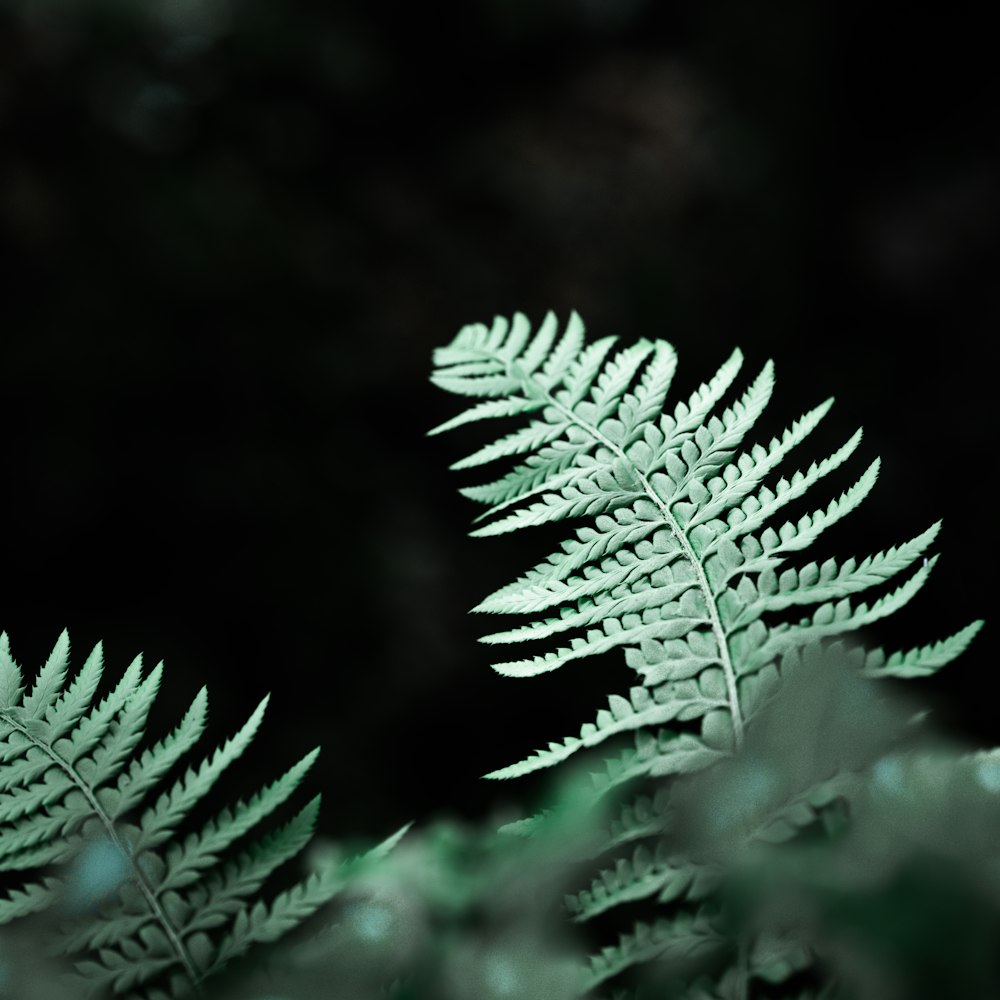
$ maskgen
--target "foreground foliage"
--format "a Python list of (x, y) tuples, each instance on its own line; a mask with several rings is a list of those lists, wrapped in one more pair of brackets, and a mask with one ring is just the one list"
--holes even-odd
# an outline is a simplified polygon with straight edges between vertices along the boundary
[[(316, 749), (246, 801), (224, 809), (197, 830), (180, 835), (184, 820), (255, 738), (268, 700), (262, 700), (242, 728), (209, 756), (168, 782), (172, 769), (196, 746), (206, 726), (207, 690), (199, 691), (173, 733), (143, 750), (137, 749), (162, 679), (162, 663), (144, 676), (141, 657), (135, 659), (105, 698), (94, 702), (103, 672), (102, 646), (97, 645), (73, 678), (69, 672), (69, 638), (64, 631), (27, 692), (4, 633), (0, 645), (0, 870), (28, 874), (28, 880), (0, 900), (0, 924), (43, 912), (60, 925), (52, 947), (70, 958), (91, 991), (155, 999), (201, 992), (201, 984), (259, 943), (276, 941), (343, 889), (343, 875), (335, 867), (316, 873), (266, 902), (259, 898), (262, 885), (273, 872), (301, 852), (312, 835), (320, 800), (315, 796), (285, 824), (226, 858), (227, 849), (248, 836), (292, 795), (317, 757)], [(36, 874), (52, 865), (62, 865), (58, 874)]]
[[(505, 780), (558, 766), (560, 796), (538, 815), (481, 831), (444, 822), (396, 835), (352, 857), (334, 843), (312, 841), (318, 796), (261, 835), (262, 824), (285, 806), (317, 758), (314, 750), (253, 796), (201, 818), (222, 774), (248, 749), (261, 726), (266, 698), (235, 735), (201, 760), (187, 764), (206, 727), (207, 693), (200, 690), (172, 733), (142, 747), (163, 670), (135, 660), (103, 696), (100, 645), (73, 674), (66, 633), (29, 684), (0, 637), (0, 867), (8, 881), (0, 902), (0, 998), (61, 1000), (82, 995), (157, 1000), (195, 995), (223, 1000), (570, 1000), (598, 993), (620, 1000), (693, 1000), (981, 998), (1000, 994), (1000, 751), (972, 752), (931, 732), (925, 713), (888, 695), (883, 679), (927, 676), (962, 652), (982, 625), (974, 622), (945, 639), (893, 653), (865, 647), (857, 633), (904, 606), (920, 590), (937, 561), (929, 552), (940, 525), (866, 558), (804, 562), (798, 555), (862, 501), (876, 480), (877, 460), (849, 488), (816, 507), (782, 521), (859, 447), (860, 430), (831, 455), (789, 475), (782, 466), (830, 409), (828, 400), (765, 444), (743, 444), (772, 394), (770, 363), (740, 396), (725, 403), (743, 359), (737, 352), (687, 400), (665, 407), (677, 359), (668, 343), (646, 341), (612, 355), (612, 337), (587, 346), (575, 315), (561, 334), (550, 315), (535, 333), (518, 317), (466, 328), (436, 355), (438, 385), (483, 400), (436, 430), (489, 419), (508, 420), (508, 432), (455, 465), (462, 468), (520, 455), (514, 470), (463, 493), (489, 506), (477, 535), (493, 535), (573, 517), (587, 519), (553, 555), (479, 604), (480, 613), (532, 615), (532, 621), (484, 637), (490, 644), (530, 644), (528, 655), (497, 664), (505, 676), (529, 677), (621, 649), (638, 680), (573, 735), (488, 775)], [(572, 764), (600, 748), (604, 763), (582, 783)], [(264, 883), (286, 864), (300, 871), (267, 896)], [(603, 948), (607, 922), (621, 933)]]

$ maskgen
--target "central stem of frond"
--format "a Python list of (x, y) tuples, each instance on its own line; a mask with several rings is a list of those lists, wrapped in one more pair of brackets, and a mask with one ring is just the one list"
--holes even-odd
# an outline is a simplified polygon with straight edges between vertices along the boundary
[(39, 740), (18, 721), (5, 713), (0, 713), (0, 718), (25, 736), (31, 744), (41, 749), (57, 766), (63, 770), (78, 790), (84, 795), (91, 810), (102, 824), (111, 842), (128, 861), (136, 883), (154, 919), (160, 923), (178, 962), (189, 979), (196, 997), (203, 998), (204, 993), (200, 985), (201, 978), (178, 933), (160, 903), (153, 888), (135, 861), (127, 845), (123, 842), (113, 821), (99, 803), (93, 791), (80, 776), (74, 767), (49, 745)]
[(688, 538), (672, 512), (668, 503), (656, 492), (645, 475), (626, 454), (623, 449), (608, 438), (595, 427), (558, 401), (546, 390), (542, 390), (547, 401), (570, 421), (588, 433), (609, 450), (631, 469), (648, 497), (661, 513), (663, 520), (679, 543), (686, 558), (695, 570), (699, 586), (709, 612), (710, 620), (726, 682), (728, 703), (733, 727), (735, 745), (739, 750), (744, 738), (745, 722), (740, 704), (735, 669), (733, 665), (726, 635), (712, 589), (707, 578), (704, 567), (695, 553)]

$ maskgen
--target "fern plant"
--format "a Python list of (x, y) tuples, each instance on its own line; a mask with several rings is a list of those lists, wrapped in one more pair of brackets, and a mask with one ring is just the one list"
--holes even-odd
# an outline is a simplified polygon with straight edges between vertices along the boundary
[(171, 770), (195, 747), (205, 728), (208, 692), (200, 690), (171, 734), (143, 750), (137, 749), (161, 681), (162, 663), (144, 676), (141, 657), (137, 657), (102, 701), (94, 702), (102, 674), (102, 646), (98, 644), (71, 680), (68, 667), (69, 639), (64, 631), (27, 693), (4, 632), (0, 649), (0, 871), (23, 873), (29, 880), (0, 899), (0, 924), (43, 912), (57, 928), (55, 952), (70, 956), (91, 991), (151, 1000), (202, 994), (202, 984), (257, 943), (275, 941), (332, 898), (345, 884), (339, 866), (320, 870), (266, 902), (256, 898), (263, 883), (277, 868), (297, 855), (310, 839), (319, 808), (319, 796), (312, 798), (284, 825), (225, 860), (226, 849), (246, 837), (291, 796), (318, 756), (314, 749), (268, 786), (183, 836), (178, 831), (191, 812), (255, 738), (268, 701), (264, 698), (238, 732), (201, 762), (170, 781)]
[[(487, 506), (474, 536), (493, 536), (569, 518), (584, 520), (556, 552), (476, 606), (477, 613), (532, 616), (531, 622), (487, 635), (482, 642), (509, 645), (542, 639), (556, 647), (538, 655), (508, 659), (494, 666), (504, 676), (529, 678), (620, 647), (638, 681), (572, 735), (486, 776), (495, 779), (516, 778), (562, 762), (619, 734), (633, 734), (634, 746), (607, 760), (595, 790), (601, 797), (639, 778), (661, 778), (699, 771), (739, 751), (754, 720), (791, 666), (838, 640), (893, 613), (915, 597), (937, 561), (924, 556), (939, 531), (938, 523), (907, 542), (859, 560), (793, 563), (823, 532), (858, 506), (877, 481), (876, 459), (845, 492), (793, 520), (782, 520), (783, 508), (802, 498), (853, 455), (861, 439), (860, 429), (832, 454), (800, 471), (785, 472), (786, 460), (827, 415), (831, 399), (804, 414), (775, 439), (748, 446), (743, 443), (770, 399), (775, 378), (770, 361), (730, 405), (723, 404), (744, 360), (738, 350), (687, 399), (665, 408), (677, 358), (669, 342), (644, 340), (613, 354), (614, 336), (585, 345), (583, 323), (574, 313), (561, 334), (552, 313), (533, 332), (525, 315), (467, 326), (434, 355), (433, 383), (449, 392), (482, 400), (430, 432), (437, 433), (489, 419), (527, 417), (528, 422), (452, 465), (462, 470), (517, 457), (515, 468), (461, 494)], [(676, 906), (653, 924), (641, 923), (591, 960), (585, 988), (595, 988), (637, 964), (661, 956), (693, 957), (721, 948), (723, 938), (711, 908), (700, 904), (715, 886), (713, 870), (643, 843), (664, 833), (671, 807), (670, 795), (662, 789), (626, 804), (605, 845), (612, 852), (626, 850), (569, 904), (579, 921), (648, 896)], [(918, 677), (932, 672), (962, 652), (982, 625), (974, 622), (944, 640), (896, 653), (855, 648), (862, 673), (870, 677)], [(774, 941), (741, 944), (728, 972), (703, 995), (746, 997), (748, 981), (789, 972), (803, 962), (794, 947), (776, 951)], [(839, 795), (835, 776), (787, 805), (785, 827), (799, 827)], [(856, 598), (917, 565), (908, 579), (872, 600)]]

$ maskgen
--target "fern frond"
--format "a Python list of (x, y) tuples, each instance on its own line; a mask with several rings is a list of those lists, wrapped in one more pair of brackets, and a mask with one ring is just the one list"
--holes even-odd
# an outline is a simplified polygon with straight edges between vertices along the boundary
[[(434, 382), (452, 392), (494, 396), (444, 427), (470, 424), (493, 415), (531, 412), (535, 419), (454, 464), (461, 469), (518, 454), (516, 468), (462, 493), (488, 507), (473, 535), (489, 536), (568, 519), (581, 520), (558, 549), (524, 575), (479, 602), (476, 612), (530, 616), (529, 621), (493, 631), (482, 640), (492, 645), (539, 641), (549, 649), (493, 666), (504, 676), (529, 677), (619, 648), (640, 680), (623, 695), (611, 695), (593, 724), (487, 777), (504, 780), (547, 768), (628, 731), (636, 744), (605, 761), (603, 772), (594, 775), (594, 796), (602, 797), (633, 781), (699, 771), (741, 749), (747, 727), (804, 649), (839, 641), (904, 607), (922, 587), (938, 557), (924, 555), (939, 532), (939, 523), (897, 547), (857, 560), (794, 563), (794, 559), (862, 502), (876, 483), (880, 462), (875, 458), (851, 487), (792, 520), (779, 520), (786, 506), (807, 497), (856, 452), (863, 436), (859, 429), (835, 452), (795, 473), (782, 471), (791, 452), (803, 445), (831, 409), (831, 399), (810, 410), (767, 443), (746, 443), (774, 390), (774, 369), (770, 361), (732, 403), (724, 403), (744, 358), (735, 350), (707, 383), (669, 410), (666, 397), (676, 369), (676, 354), (666, 341), (643, 341), (612, 353), (613, 337), (585, 346), (582, 323), (574, 313), (558, 343), (551, 313), (533, 338), (521, 313), (512, 322), (465, 327), (450, 345), (435, 352)], [(681, 861), (671, 876), (640, 854), (624, 861), (575, 904), (581, 914), (609, 908), (672, 885), (693, 885), (693, 867)], [(920, 676), (961, 653), (980, 627), (974, 623), (941, 642), (888, 656), (880, 650), (849, 656), (870, 676)], [(607, 954), (593, 985), (659, 948), (648, 929)], [(773, 840), (815, 815), (829, 789), (819, 788), (788, 804), (766, 833)], [(626, 813), (611, 837), (616, 846), (662, 831), (665, 813)], [(920, 565), (902, 584), (873, 598), (867, 594), (914, 567)], [(780, 617), (801, 606), (809, 612), (796, 623)], [(516, 824), (523, 833), (535, 828), (537, 819)]]
[(271, 903), (251, 900), (269, 874), (304, 848), (315, 822), (317, 799), (276, 833), (247, 847), (233, 862), (223, 858), (228, 847), (245, 838), (290, 797), (316, 759), (314, 750), (271, 784), (235, 807), (224, 809), (198, 832), (175, 840), (176, 832), (224, 770), (245, 752), (262, 720), (266, 698), (239, 732), (197, 767), (190, 767), (135, 820), (135, 812), (164, 782), (181, 757), (192, 750), (204, 731), (208, 694), (200, 691), (174, 732), (139, 755), (136, 750), (161, 681), (162, 664), (143, 677), (139, 657), (100, 704), (93, 704), (103, 667), (99, 645), (68, 685), (69, 640), (64, 632), (26, 695), (5, 634), (0, 639), (0, 690), (10, 699), (0, 706), (0, 869), (27, 873), (51, 863), (70, 864), (52, 877), (29, 882), (0, 899), (0, 923), (52, 908), (76, 924), (66, 928), (59, 949), (77, 957), (77, 969), (94, 989), (145, 996), (199, 992), (201, 982), (255, 942), (274, 940), (328, 900), (344, 884), (340, 870), (316, 875), (278, 895)]
[[(519, 337), (513, 344), (502, 323), (465, 329), (437, 359), (436, 382), (484, 377), (455, 368), (473, 361), (503, 369), (521, 398), (543, 401), (547, 415), (545, 448), (572, 447), (588, 471), (474, 531), (487, 536), (568, 517), (585, 516), (593, 523), (523, 578), (483, 601), (477, 611), (536, 614), (553, 608), (557, 615), (484, 637), (489, 643), (512, 643), (567, 634), (569, 643), (530, 658), (497, 663), (495, 669), (507, 676), (532, 676), (620, 646), (649, 688), (721, 667), (725, 679), (734, 739), (739, 743), (746, 722), (738, 694), (739, 678), (780, 660), (785, 651), (818, 638), (851, 632), (897, 610), (918, 591), (933, 560), (893, 594), (852, 607), (843, 598), (877, 585), (909, 566), (935, 537), (937, 524), (910, 542), (864, 560), (777, 572), (786, 557), (807, 547), (862, 500), (876, 480), (877, 461), (842, 497), (775, 530), (766, 523), (786, 504), (799, 498), (852, 455), (860, 440), (860, 431), (828, 458), (769, 487), (761, 483), (812, 432), (829, 410), (830, 400), (807, 413), (770, 444), (735, 453), (770, 399), (774, 378), (769, 362), (737, 401), (714, 416), (743, 359), (736, 351), (711, 381), (668, 416), (648, 408), (652, 398), (662, 405), (676, 362), (669, 344), (642, 342), (609, 358), (610, 337), (584, 348), (576, 316), (539, 376), (518, 367), (518, 353), (529, 340), (519, 316)], [(766, 623), (767, 615), (807, 602), (820, 607), (797, 626)], [(476, 460), (499, 456), (508, 438), (473, 455)], [(570, 740), (544, 754), (553, 762), (564, 759)], [(506, 499), (517, 496), (516, 473), (505, 482)], [(527, 489), (537, 493), (540, 483), (532, 477)], [(553, 341), (549, 319), (544, 345)]]

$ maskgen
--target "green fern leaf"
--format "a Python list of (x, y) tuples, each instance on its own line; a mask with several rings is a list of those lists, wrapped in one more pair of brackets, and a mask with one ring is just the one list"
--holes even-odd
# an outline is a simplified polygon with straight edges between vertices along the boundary
[[(582, 327), (576, 315), (538, 376), (517, 364), (528, 338), (523, 317), (517, 318), (518, 338), (512, 340), (504, 323), (466, 328), (436, 358), (438, 384), (485, 376), (454, 373), (456, 364), (488, 364), (503, 372), (521, 398), (543, 401), (553, 418), (545, 427), (545, 448), (578, 448), (574, 462), (586, 459), (588, 472), (474, 531), (487, 536), (568, 517), (587, 517), (593, 523), (523, 578), (483, 601), (476, 610), (498, 613), (535, 613), (557, 608), (557, 615), (484, 637), (488, 643), (513, 643), (568, 634), (569, 643), (537, 656), (498, 663), (495, 669), (507, 676), (532, 676), (619, 647), (650, 688), (717, 669), (723, 670), (733, 740), (739, 745), (746, 722), (738, 694), (740, 678), (780, 661), (783, 653), (821, 637), (833, 637), (859, 629), (900, 608), (918, 591), (933, 564), (933, 559), (895, 591), (870, 603), (846, 604), (844, 598), (881, 583), (913, 563), (937, 534), (937, 524), (909, 543), (857, 563), (810, 565), (776, 574), (787, 556), (803, 549), (862, 500), (875, 481), (877, 462), (844, 495), (812, 514), (772, 529), (767, 521), (845, 461), (859, 444), (860, 432), (827, 459), (770, 487), (761, 485), (793, 448), (800, 445), (829, 410), (830, 400), (809, 412), (769, 445), (735, 453), (769, 401), (774, 381), (770, 362), (735, 403), (712, 416), (738, 371), (743, 357), (736, 351), (713, 378), (670, 416), (644, 408), (644, 423), (635, 423), (636, 403), (662, 402), (676, 362), (669, 344), (642, 342), (608, 359), (611, 338), (583, 347)], [(820, 607), (797, 626), (767, 622), (769, 614), (806, 602)], [(588, 745), (593, 736), (565, 741), (533, 759), (533, 767), (566, 759), (568, 749)], [(499, 456), (504, 449), (493, 446), (475, 453), (476, 462)], [(726, 728), (713, 711), (703, 725)], [(634, 416), (628, 424), (618, 419), (627, 405)], [(551, 320), (546, 320), (545, 350), (552, 341)], [(517, 495), (514, 481), (506, 480), (507, 499)]]
[[(492, 397), (436, 430), (471, 424), (492, 416), (532, 413), (537, 419), (453, 464), (459, 470), (518, 454), (517, 467), (482, 485), (464, 488), (462, 494), (489, 507), (473, 535), (490, 536), (567, 519), (581, 520), (556, 552), (476, 605), (479, 613), (531, 616), (531, 620), (484, 636), (489, 645), (547, 642), (548, 651), (498, 663), (493, 668), (505, 676), (529, 677), (620, 648), (640, 680), (624, 695), (611, 695), (593, 724), (487, 777), (506, 780), (552, 766), (625, 732), (636, 741), (594, 773), (594, 796), (601, 798), (635, 781), (700, 771), (740, 749), (748, 725), (780, 683), (784, 669), (816, 644), (836, 643), (905, 606), (923, 586), (937, 558), (924, 555), (939, 533), (939, 522), (909, 541), (860, 560), (792, 561), (862, 502), (875, 484), (880, 464), (876, 458), (848, 490), (792, 521), (778, 520), (785, 507), (809, 494), (854, 454), (862, 439), (860, 429), (828, 457), (790, 474), (782, 467), (829, 413), (831, 399), (813, 408), (765, 445), (745, 443), (773, 394), (774, 374), (770, 361), (735, 401), (723, 405), (744, 361), (738, 350), (686, 400), (665, 409), (677, 357), (666, 341), (644, 341), (612, 354), (613, 337), (585, 345), (582, 322), (573, 314), (559, 342), (551, 313), (533, 338), (526, 317), (463, 328), (450, 345), (435, 352), (433, 382), (454, 393)], [(694, 886), (696, 866), (672, 858), (672, 867), (638, 852), (622, 860), (570, 906), (588, 916), (650, 894)], [(893, 654), (860, 651), (849, 656), (869, 676), (921, 676), (946, 663), (966, 647), (982, 623), (975, 622), (941, 642)], [(589, 981), (595, 986), (629, 966), (691, 939), (693, 917), (682, 912), (675, 922), (644, 928), (595, 960)], [(781, 839), (815, 818), (835, 783), (805, 791), (758, 830), (760, 839)], [(663, 832), (668, 808), (640, 797), (611, 830), (610, 847)], [(866, 595), (915, 566), (921, 564), (900, 586), (871, 598)], [(779, 617), (797, 607), (809, 607), (809, 615), (794, 623)], [(512, 825), (527, 834), (538, 825), (538, 817)], [(734, 983), (745, 982), (744, 973), (728, 974)]]
[(0, 640), (0, 689), (8, 700), (0, 706), (0, 869), (26, 873), (54, 863), (65, 866), (51, 877), (28, 882), (0, 899), (0, 924), (51, 909), (69, 919), (58, 948), (71, 956), (91, 989), (138, 997), (171, 996), (200, 991), (200, 983), (254, 943), (275, 940), (329, 900), (346, 882), (340, 868), (314, 875), (267, 902), (255, 898), (267, 876), (302, 850), (312, 833), (319, 801), (315, 799), (283, 828), (244, 849), (234, 860), (225, 860), (226, 849), (245, 838), (290, 797), (316, 759), (315, 750), (248, 800), (223, 810), (197, 832), (176, 840), (176, 832), (223, 772), (246, 750), (262, 721), (266, 698), (239, 732), (202, 763), (174, 781), (138, 819), (131, 819), (148, 794), (161, 787), (180, 758), (194, 748), (204, 729), (208, 694), (201, 690), (174, 732), (142, 753), (136, 751), (161, 680), (162, 664), (143, 678), (139, 657), (100, 704), (93, 705), (103, 666), (99, 645), (67, 687), (69, 640), (64, 631), (26, 696), (5, 635)]

